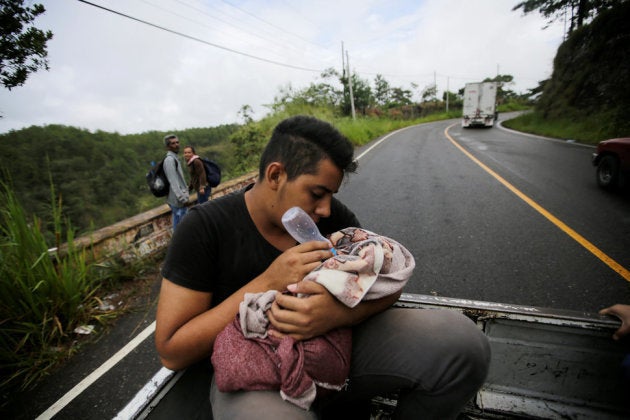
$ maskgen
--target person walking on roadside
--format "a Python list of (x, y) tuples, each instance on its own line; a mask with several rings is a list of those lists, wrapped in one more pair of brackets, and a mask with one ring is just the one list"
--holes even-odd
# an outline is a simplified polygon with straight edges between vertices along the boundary
[(188, 187), (189, 191), (195, 190), (197, 193), (197, 204), (201, 204), (208, 201), (211, 189), (207, 181), (207, 177), (204, 165), (199, 156), (197, 155), (193, 146), (187, 145), (184, 149), (183, 155), (188, 166), (190, 174), (190, 182)]
[(172, 211), (172, 216), (173, 230), (175, 230), (176, 226), (186, 213), (187, 209), (186, 205), (189, 199), (188, 189), (182, 168), (178, 158), (178, 154), (180, 147), (179, 140), (177, 136), (173, 134), (169, 134), (164, 137), (164, 143), (167, 149), (167, 153), (164, 162), (164, 172), (170, 185), (167, 199), (167, 203)]

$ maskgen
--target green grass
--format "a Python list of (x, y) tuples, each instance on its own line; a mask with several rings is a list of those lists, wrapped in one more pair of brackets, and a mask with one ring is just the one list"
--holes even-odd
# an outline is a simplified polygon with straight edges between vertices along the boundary
[[(45, 236), (46, 229), (42, 221), (35, 217), (30, 220), (10, 187), (0, 182), (0, 297), (0, 389), (0, 406), (6, 403), (11, 392), (31, 387), (61, 360), (65, 359), (75, 351), (73, 330), (78, 326), (90, 323), (103, 323), (113, 317), (112, 311), (98, 309), (100, 302), (96, 294), (111, 279), (110, 268), (90, 262), (86, 250), (73, 247), (74, 232), (68, 222), (63, 223), (61, 217), (61, 202), (53, 203), (53, 220), (52, 227), (58, 245), (62, 241), (68, 244), (63, 254), (49, 251)], [(51, 197), (55, 195), (51, 186)]]
[(516, 118), (501, 122), (504, 126), (515, 130), (549, 137), (567, 140), (574, 140), (581, 143), (588, 144), (596, 144), (600, 141), (609, 138), (622, 136), (615, 129), (614, 124), (607, 122), (611, 120), (604, 115), (556, 118), (552, 120), (544, 119), (538, 112), (530, 112)]
[(396, 130), (406, 127), (423, 123), (441, 120), (461, 117), (461, 112), (456, 111), (447, 113), (438, 113), (415, 119), (390, 119), (374, 117), (359, 117), (355, 120), (349, 117), (341, 118), (335, 118), (329, 121), (337, 128), (357, 146), (363, 145), (379, 137)]
[(269, 114), (253, 124), (259, 124), (264, 135), (262, 139), (266, 142), (275, 126), (284, 119), (296, 115), (310, 115), (330, 123), (346, 136), (354, 145), (359, 146), (367, 143), (381, 136), (398, 129), (417, 124), (440, 120), (461, 117), (461, 110), (452, 111), (448, 113), (442, 112), (434, 113), (421, 118), (412, 119), (363, 116), (357, 115), (355, 120), (347, 116), (340, 116), (330, 108), (301, 104), (288, 103), (278, 110)]

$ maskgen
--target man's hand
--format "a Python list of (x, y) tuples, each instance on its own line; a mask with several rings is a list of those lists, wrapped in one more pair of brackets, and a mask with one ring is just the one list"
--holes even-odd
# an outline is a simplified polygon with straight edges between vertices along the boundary
[(288, 285), (300, 282), (310, 272), (319, 266), (322, 261), (332, 256), (332, 252), (329, 249), (330, 245), (324, 241), (312, 241), (290, 248), (281, 254), (267, 269), (262, 275), (267, 282), (267, 289), (277, 290), (282, 291), (286, 290)]
[(288, 335), (297, 340), (306, 340), (324, 334), (337, 327), (344, 325), (345, 314), (352, 309), (345, 306), (329, 293), (325, 287), (313, 281), (302, 281), (288, 287), (292, 293), (309, 295), (301, 298), (294, 296), (278, 293), (276, 299), (271, 308), (267, 313), (272, 326), (269, 331), (270, 335), (277, 337)]
[(613, 339), (618, 340), (625, 336), (630, 334), (630, 305), (616, 304), (612, 306), (601, 310), (599, 313), (603, 315), (611, 315), (616, 317), (620, 319), (622, 323), (621, 327), (613, 334)]

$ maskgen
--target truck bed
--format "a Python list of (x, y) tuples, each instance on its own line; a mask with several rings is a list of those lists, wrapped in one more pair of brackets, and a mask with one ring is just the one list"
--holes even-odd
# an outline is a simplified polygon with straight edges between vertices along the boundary
[[(462, 413), (461, 418), (480, 419), (519, 418), (570, 419), (630, 419), (630, 388), (621, 366), (630, 350), (610, 337), (619, 326), (618, 320), (594, 314), (415, 294), (403, 294), (395, 306), (428, 310), (442, 308), (462, 312), (474, 321), (490, 340), (492, 355), (489, 375), (484, 385)], [(118, 415), (119, 419), (147, 419), (156, 420), (177, 418), (196, 419), (213, 419), (208, 397), (212, 366), (207, 361), (177, 373), (163, 368), (155, 376)], [(396, 395), (383, 395), (372, 400), (372, 418), (388, 419), (396, 403)]]

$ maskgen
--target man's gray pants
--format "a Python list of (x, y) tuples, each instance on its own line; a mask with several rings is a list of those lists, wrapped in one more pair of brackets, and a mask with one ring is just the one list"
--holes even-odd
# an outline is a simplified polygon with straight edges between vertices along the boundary
[(467, 317), (457, 312), (440, 309), (417, 309), (391, 308), (353, 327), (353, 347), (348, 390), (339, 393), (306, 411), (282, 399), (278, 391), (254, 391), (225, 393), (218, 391), (213, 381), (210, 394), (214, 420), (231, 419), (324, 419), (345, 418), (359, 419), (369, 406), (370, 397), (396, 392), (399, 396), (397, 408), (394, 413), (394, 419), (454, 419), (465, 405), (475, 394), (485, 380), (490, 362), (490, 347), (487, 339), (475, 324)]

